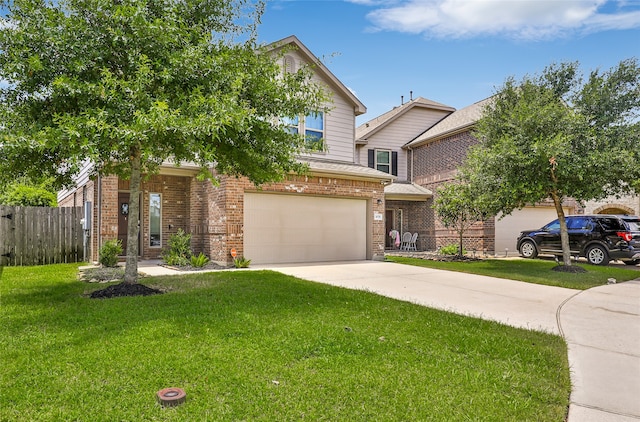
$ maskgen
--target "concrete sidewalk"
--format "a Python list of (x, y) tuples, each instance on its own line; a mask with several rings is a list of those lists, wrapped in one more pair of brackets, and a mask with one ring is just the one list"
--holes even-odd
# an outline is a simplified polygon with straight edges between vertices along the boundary
[(574, 297), (562, 306), (559, 312), (561, 329), (568, 344), (569, 361), (572, 369), (572, 391), (569, 421), (592, 422), (619, 422), (640, 420), (640, 279), (618, 284), (601, 286), (584, 291)]
[[(598, 287), (584, 291), (539, 285), (489, 277), (376, 261), (354, 262), (316, 264), (252, 266), (252, 269), (270, 269), (304, 279), (347, 288), (364, 290), (389, 297), (456, 313), (495, 321), (519, 328), (538, 330), (563, 335), (568, 345), (568, 355), (571, 371), (572, 389), (568, 422), (640, 422), (640, 280)], [(181, 274), (178, 272), (150, 263), (141, 265), (140, 271), (149, 275)]]

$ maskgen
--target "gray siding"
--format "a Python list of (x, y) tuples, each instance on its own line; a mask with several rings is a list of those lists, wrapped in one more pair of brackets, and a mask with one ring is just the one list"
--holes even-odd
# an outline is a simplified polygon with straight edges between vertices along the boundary
[[(329, 89), (332, 97), (332, 102), (329, 106), (331, 110), (325, 117), (325, 139), (327, 151), (323, 153), (315, 153), (309, 156), (352, 163), (354, 162), (354, 154), (355, 118), (354, 107), (348, 99), (340, 92), (331, 88), (328, 81), (316, 73), (314, 80), (323, 84)], [(303, 65), (302, 58), (293, 51), (288, 55), (295, 57), (295, 69), (299, 69)]]
[(358, 148), (358, 159), (360, 163), (366, 165), (367, 161), (367, 149), (387, 149), (398, 152), (398, 180), (409, 180), (410, 176), (408, 173), (407, 162), (409, 151), (402, 149), (402, 146), (411, 141), (439, 121), (450, 112), (438, 110), (420, 108), (415, 107), (396, 119), (392, 122), (377, 132), (370, 136), (367, 140), (367, 145)]

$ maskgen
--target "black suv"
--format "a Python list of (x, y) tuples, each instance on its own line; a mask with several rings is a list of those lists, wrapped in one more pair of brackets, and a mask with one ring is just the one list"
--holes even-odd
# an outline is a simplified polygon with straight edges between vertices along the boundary
[[(585, 257), (590, 264), (597, 265), (607, 265), (610, 260), (620, 260), (629, 265), (640, 264), (640, 218), (636, 216), (620, 215), (575, 215), (566, 217), (571, 255)], [(524, 258), (534, 258), (539, 254), (562, 255), (559, 220), (555, 220), (539, 229), (523, 231), (517, 239), (517, 249)]]

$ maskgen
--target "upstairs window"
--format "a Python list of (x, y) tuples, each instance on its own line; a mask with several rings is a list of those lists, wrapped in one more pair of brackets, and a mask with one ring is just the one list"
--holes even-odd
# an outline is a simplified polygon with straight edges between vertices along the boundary
[(391, 151), (387, 150), (376, 150), (375, 159), (376, 159), (375, 164), (375, 168), (380, 171), (390, 174), (391, 172)]
[(287, 126), (287, 130), (292, 134), (296, 134), (300, 133), (299, 130), (299, 119), (296, 115), (296, 117), (290, 118), (284, 118), (283, 121)]
[(398, 176), (398, 152), (384, 149), (368, 149), (368, 167), (375, 169), (394, 176)]
[(315, 112), (305, 116), (302, 120), (298, 117), (284, 118), (283, 121), (286, 126), (288, 131), (293, 134), (304, 134), (307, 148), (310, 151), (318, 152), (324, 150), (324, 138), (325, 134), (324, 117), (324, 112)]
[(306, 116), (304, 120), (305, 130), (305, 136), (309, 142), (316, 142), (324, 138), (324, 116), (322, 112), (319, 112)]

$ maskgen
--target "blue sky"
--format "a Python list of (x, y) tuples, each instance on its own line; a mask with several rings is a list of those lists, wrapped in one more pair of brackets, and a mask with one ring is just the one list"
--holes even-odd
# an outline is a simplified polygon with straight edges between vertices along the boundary
[(401, 96), (408, 102), (411, 90), (414, 97), (422, 96), (459, 109), (492, 95), (507, 77), (540, 73), (548, 64), (577, 60), (585, 74), (596, 69), (606, 70), (631, 57), (640, 58), (640, 0), (622, 1), (593, 0), (322, 0), (269, 0), (258, 31), (260, 40), (266, 44), (295, 34), (368, 107), (367, 113), (357, 119), (360, 124), (379, 115), (400, 104)]

